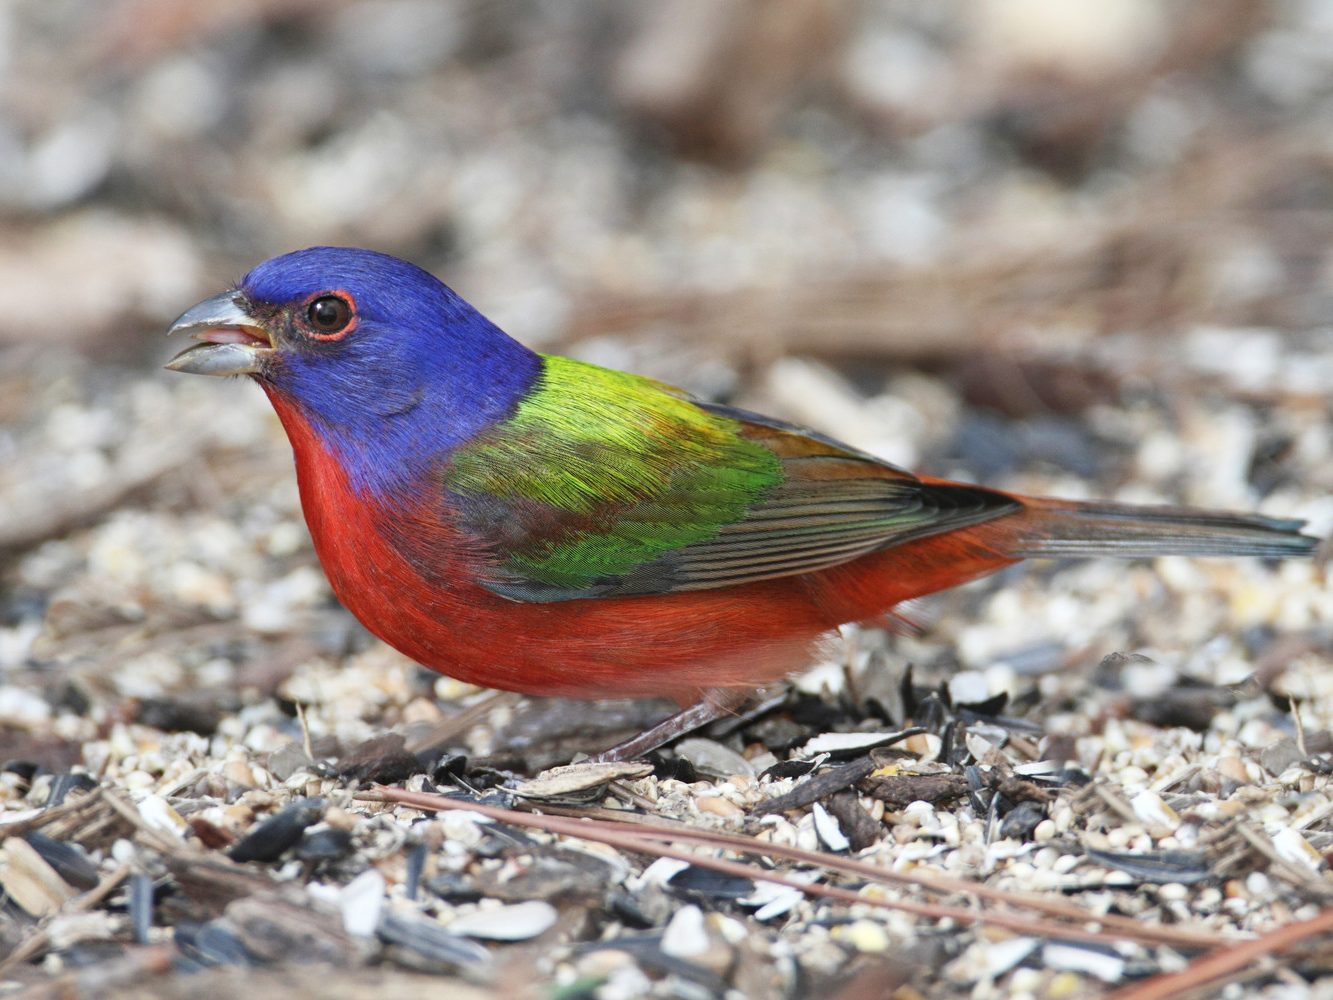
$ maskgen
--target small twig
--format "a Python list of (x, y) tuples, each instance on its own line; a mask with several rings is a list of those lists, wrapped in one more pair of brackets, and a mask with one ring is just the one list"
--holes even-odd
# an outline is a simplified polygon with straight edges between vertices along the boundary
[[(1187, 948), (1206, 949), (1224, 945), (1227, 939), (1211, 933), (1176, 927), (1147, 928), (1137, 919), (1110, 914), (1095, 916), (1073, 903), (1057, 898), (994, 888), (983, 884), (915, 870), (893, 871), (859, 860), (756, 839), (748, 836), (698, 828), (674, 822), (669, 825), (660, 820), (638, 816), (629, 832), (658, 839), (714, 844), (741, 852), (821, 866), (846, 874), (863, 876), (883, 883), (909, 885), (942, 894), (967, 894), (979, 899), (1021, 907), (1072, 920), (1100, 923), (1106, 929), (1151, 933), (1157, 936), (1155, 943)], [(608, 817), (606, 823), (625, 823), (618, 817)], [(578, 815), (571, 808), (565, 815)]]
[(656, 804), (646, 797), (634, 791), (621, 781), (612, 781), (607, 787), (608, 792), (627, 803), (641, 809), (650, 810), (655, 808)]
[[(59, 910), (60, 914), (69, 914), (83, 912), (93, 909), (106, 899), (130, 873), (131, 867), (127, 864), (122, 864), (86, 893), (71, 900)], [(50, 944), (50, 926), (54, 916), (46, 918), (36, 930), (16, 947), (0, 964), (0, 978), (12, 969), (40, 955)]]
[(876, 764), (867, 756), (858, 760), (835, 766), (800, 782), (787, 793), (767, 799), (756, 804), (748, 810), (753, 815), (780, 813), (804, 807), (835, 793), (851, 787), (866, 778), (876, 769)]
[(104, 794), (104, 800), (124, 819), (138, 831), (138, 835), (152, 849), (168, 854), (179, 851), (181, 847), (181, 841), (169, 837), (158, 829), (147, 823), (137, 809), (114, 793), (108, 790)]
[(599, 821), (599, 825), (619, 826), (627, 832), (657, 839), (711, 844), (750, 854), (821, 866), (846, 874), (861, 876), (885, 883), (913, 886), (941, 894), (966, 894), (984, 900), (1026, 908), (1053, 916), (1100, 924), (1107, 929), (1132, 931), (1156, 935), (1155, 943), (1194, 949), (1207, 949), (1224, 945), (1228, 939), (1215, 934), (1178, 927), (1146, 928), (1138, 919), (1110, 914), (1097, 916), (1064, 899), (995, 888), (984, 884), (918, 870), (896, 871), (855, 859), (756, 839), (745, 835), (699, 828), (682, 822), (600, 807), (563, 807), (545, 803), (519, 806), (527, 810)]
[(1041, 759), (1041, 754), (1037, 745), (1021, 735), (1011, 732), (1008, 737), (1008, 746), (1017, 751), (1030, 761), (1037, 761)]
[[(907, 912), (930, 919), (950, 919), (965, 923), (985, 923), (1036, 936), (1102, 942), (1109, 936), (1155, 944), (1172, 943), (1190, 947), (1214, 947), (1226, 940), (1193, 932), (1171, 932), (1165, 928), (1148, 928), (1127, 919), (1113, 931), (1091, 931), (1078, 924), (1038, 920), (1009, 913), (977, 910), (905, 900), (884, 900), (837, 887), (812, 885), (750, 865), (702, 855), (675, 846), (672, 841), (715, 843), (760, 855), (784, 855), (776, 846), (736, 835), (711, 835), (706, 831), (697, 831), (698, 837), (675, 830), (657, 832), (648, 827), (619, 828), (613, 823), (529, 814), (480, 803), (406, 791), (379, 785), (354, 797), (366, 801), (392, 802), (427, 811), (446, 809), (470, 810), (506, 823), (604, 843), (637, 853), (674, 858), (738, 877), (774, 882), (812, 895)], [(846, 861), (817, 852), (799, 852), (801, 859), (837, 871)], [(881, 882), (907, 881), (935, 888), (865, 864), (857, 871)], [(1106, 923), (1110, 920), (1075, 908), (1074, 919), (1084, 923)], [(957, 883), (962, 891), (977, 894), (969, 883)], [(991, 889), (1007, 902), (1014, 902), (1012, 895)]]
[(102, 787), (96, 787), (81, 795), (57, 806), (40, 810), (34, 814), (8, 823), (0, 823), (0, 841), (9, 836), (20, 836), (70, 817), (96, 806), (101, 801)]
[(622, 823), (636, 828), (643, 827), (659, 832), (672, 831), (687, 835), (697, 829), (685, 821), (661, 817), (649, 816), (642, 813), (602, 806), (584, 806), (566, 805), (550, 802), (526, 802), (520, 799), (514, 806), (520, 811), (615, 823)]
[[(787, 793), (764, 800), (750, 807), (748, 811), (752, 814), (779, 813), (804, 807), (847, 788), (869, 776), (877, 767), (872, 755), (838, 765), (805, 779)], [(883, 750), (928, 731), (920, 726), (903, 729), (886, 742), (876, 745), (873, 750)]]
[(1316, 872), (1292, 863), (1281, 857), (1271, 839), (1264, 834), (1245, 823), (1237, 823), (1236, 831), (1252, 848), (1260, 853), (1269, 863), (1269, 870), (1302, 891), (1324, 898), (1328, 896), (1329, 886), (1316, 884), (1324, 881)]
[(1104, 783), (1099, 783), (1094, 786), (1096, 796), (1113, 811), (1129, 822), (1137, 824), (1142, 822), (1131, 805), (1116, 791)]
[[(551, 803), (521, 803), (516, 807), (524, 811), (596, 821), (596, 825), (620, 825), (626, 832), (659, 840), (676, 840), (727, 848), (734, 851), (816, 865), (849, 875), (856, 875), (895, 885), (909, 885), (942, 895), (953, 893), (1030, 909), (1049, 915), (1101, 924), (1105, 928), (1145, 930), (1141, 921), (1108, 913), (1099, 917), (1065, 900), (1023, 892), (1015, 892), (931, 872), (893, 871), (855, 859), (762, 840), (736, 833), (693, 827), (687, 823), (592, 805), (559, 805)], [(1220, 947), (1230, 940), (1212, 933), (1177, 927), (1149, 928), (1159, 939), (1153, 943), (1182, 948), (1206, 949)]]
[(1310, 938), (1333, 931), (1333, 907), (1308, 920), (1287, 925), (1255, 939), (1232, 942), (1198, 959), (1179, 972), (1160, 975), (1109, 994), (1106, 1000), (1171, 1000), (1183, 992), (1210, 984), (1217, 986), (1237, 973), (1243, 973), (1252, 964), (1281, 953)]
[(489, 713), (498, 707), (518, 700), (519, 696), (509, 691), (492, 691), (477, 701), (442, 720), (429, 731), (410, 740), (405, 748), (410, 752), (418, 754), (446, 743), (462, 735), (479, 722)]
[(161, 787), (158, 793), (167, 800), (177, 795), (182, 791), (192, 785), (201, 778), (210, 773), (207, 768), (194, 767), (168, 784)]
[(1329, 801), (1311, 811), (1291, 824), (1293, 829), (1302, 830), (1315, 828), (1333, 812), (1333, 801)]
[(69, 912), (84, 912), (92, 909), (101, 903), (131, 873), (131, 866), (127, 864), (122, 864), (94, 887), (82, 896), (75, 899), (68, 907)]
[(105, 812), (98, 816), (90, 818), (85, 824), (71, 830), (67, 836), (60, 838), (87, 845), (107, 832), (120, 826), (123, 820), (120, 814), (109, 808)]
[(295, 701), (295, 708), (302, 735), (302, 742), (303, 750), (307, 759), (313, 762), (315, 759), (307, 720), (303, 704), (299, 701)]

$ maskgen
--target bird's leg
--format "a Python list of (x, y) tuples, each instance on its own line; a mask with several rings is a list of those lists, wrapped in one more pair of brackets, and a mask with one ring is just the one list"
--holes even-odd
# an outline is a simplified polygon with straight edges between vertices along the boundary
[(639, 758), (673, 740), (740, 709), (751, 698), (751, 690), (742, 688), (709, 689), (700, 702), (675, 714), (639, 734), (612, 747), (591, 758), (594, 762), (621, 762)]

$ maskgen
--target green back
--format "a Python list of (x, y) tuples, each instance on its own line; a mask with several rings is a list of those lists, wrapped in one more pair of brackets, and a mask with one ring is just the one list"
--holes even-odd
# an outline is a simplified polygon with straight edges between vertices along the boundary
[(910, 475), (821, 436), (754, 415), (698, 403), (656, 380), (547, 355), (539, 381), (508, 420), (491, 428), (454, 452), (444, 480), (458, 522), (490, 557), (493, 575), (484, 582), (497, 593), (526, 602), (716, 587), (826, 568), (887, 544), (1000, 514), (995, 495), (977, 491), (963, 504), (929, 502), (929, 489)]

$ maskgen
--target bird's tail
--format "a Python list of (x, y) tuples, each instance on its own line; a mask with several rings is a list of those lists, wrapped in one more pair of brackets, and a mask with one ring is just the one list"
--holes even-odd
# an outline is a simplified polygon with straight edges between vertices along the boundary
[(1130, 558), (1172, 555), (1285, 557), (1311, 555), (1321, 540), (1301, 533), (1305, 521), (1183, 507), (1071, 501), (1023, 497), (1024, 510), (1016, 519), (1009, 553), (1018, 558), (1107, 556)]

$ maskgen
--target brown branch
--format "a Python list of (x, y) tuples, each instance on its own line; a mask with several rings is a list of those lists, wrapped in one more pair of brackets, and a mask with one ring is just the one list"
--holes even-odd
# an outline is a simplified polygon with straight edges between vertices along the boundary
[[(892, 871), (864, 861), (776, 843), (763, 842), (747, 836), (680, 825), (666, 825), (640, 817), (625, 831), (654, 839), (708, 843), (747, 853), (773, 857), (814, 865), (887, 883), (913, 886), (942, 894), (969, 894), (979, 899), (1021, 907), (1082, 922), (1097, 922), (1108, 930), (1155, 935), (1154, 943), (1194, 949), (1209, 949), (1225, 945), (1230, 939), (1206, 932), (1177, 927), (1146, 928), (1138, 919), (1110, 914), (1095, 916), (1071, 902), (1030, 893), (1015, 892), (938, 874), (915, 871)], [(604, 822), (621, 823), (625, 820), (609, 820)]]
[[(1080, 924), (1036, 920), (1014, 914), (903, 900), (881, 900), (837, 887), (812, 885), (746, 864), (698, 855), (673, 845), (673, 841), (715, 844), (751, 854), (781, 856), (834, 870), (851, 870), (879, 882), (912, 884), (935, 891), (961, 892), (1036, 909), (1048, 908), (1047, 901), (1039, 897), (1026, 898), (957, 880), (940, 879), (949, 887), (941, 889), (933, 878), (913, 877), (860, 863), (852, 870), (845, 859), (822, 853), (782, 847), (742, 836), (697, 830), (686, 832), (676, 828), (654, 832), (651, 826), (625, 826), (603, 821), (529, 814), (493, 806), (380, 786), (354, 796), (360, 800), (398, 803), (426, 811), (451, 809), (473, 811), (501, 822), (604, 843), (632, 852), (677, 859), (739, 877), (774, 882), (811, 895), (902, 911), (931, 919), (948, 919), (968, 924), (983, 923), (1034, 936), (1104, 942), (1108, 936), (1158, 945), (1166, 943), (1195, 948), (1217, 947), (1227, 940), (1216, 936), (1165, 928), (1152, 928), (1124, 918), (1099, 917), (1068, 904), (1060, 904), (1061, 915)], [(1099, 923), (1108, 930), (1089, 931), (1081, 923)]]
[(1169, 1000), (1187, 991), (1207, 985), (1214, 988), (1236, 973), (1242, 973), (1254, 963), (1281, 953), (1310, 938), (1333, 931), (1333, 908), (1328, 908), (1310, 920), (1287, 925), (1255, 939), (1234, 942), (1198, 959), (1179, 972), (1160, 975), (1109, 994), (1106, 1000)]

